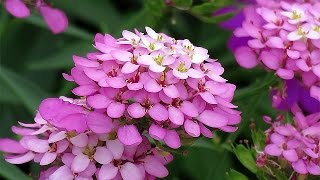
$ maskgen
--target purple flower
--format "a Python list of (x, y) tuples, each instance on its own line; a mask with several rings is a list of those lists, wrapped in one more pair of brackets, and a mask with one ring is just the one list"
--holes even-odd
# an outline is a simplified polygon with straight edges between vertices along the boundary
[(267, 69), (274, 71), (281, 78), (285, 80), (289, 80), (295, 77), (303, 82), (304, 86), (308, 88), (310, 96), (320, 101), (319, 95), (320, 91), (319, 85), (320, 75), (319, 47), (320, 35), (319, 29), (320, 23), (316, 20), (319, 16), (319, 3), (316, 1), (307, 1), (307, 2), (283, 0), (277, 0), (273, 1), (258, 1), (248, 6), (243, 9), (244, 19), (239, 27), (234, 30), (234, 35), (231, 39), (229, 45), (232, 50), (237, 61), (243, 68), (252, 68), (260, 64)]
[[(39, 11), (42, 16), (47, 24), (52, 33), (57, 34), (62, 32), (65, 31), (68, 25), (68, 20), (64, 12), (58, 9), (52, 7), (47, 4), (42, 0), (36, 0), (36, 4), (34, 8), (38, 11)], [(18, 18), (26, 18), (30, 16), (30, 12), (29, 5), (21, 0), (4, 0), (5, 7), (8, 12), (12, 15)]]

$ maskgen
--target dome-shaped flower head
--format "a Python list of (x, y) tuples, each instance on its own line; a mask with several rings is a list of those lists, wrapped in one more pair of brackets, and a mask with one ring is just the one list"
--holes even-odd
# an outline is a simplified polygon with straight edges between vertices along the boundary
[(234, 30), (234, 35), (236, 40), (243, 39), (244, 43), (238, 43), (232, 46), (235, 57), (240, 66), (247, 68), (253, 68), (259, 64), (269, 70), (273, 70), (281, 78), (285, 80), (289, 80), (294, 78), (301, 79), (305, 87), (309, 89), (312, 97), (320, 101), (320, 72), (320, 63), (319, 59), (320, 51), (320, 32), (319, 15), (320, 5), (318, 1), (279, 0), (267, 1), (258, 1), (249, 5), (243, 9), (244, 19), (241, 26)]
[(208, 137), (212, 137), (211, 129), (215, 128), (227, 132), (232, 132), (238, 129), (234, 126), (240, 122), (240, 112), (235, 110), (236, 106), (231, 103), (235, 90), (235, 86), (222, 77), (224, 70), (219, 62), (210, 58), (207, 49), (196, 46), (186, 39), (182, 40), (177, 40), (163, 33), (158, 33), (146, 26), (146, 34), (137, 31), (131, 32), (126, 30), (122, 32), (122, 37), (117, 39), (109, 35), (96, 34), (94, 45), (98, 51), (89, 54), (85, 57), (73, 56), (75, 67), (71, 70), (71, 75), (64, 75), (69, 81), (73, 81), (79, 85), (73, 91), (76, 95), (85, 96), (89, 107), (106, 113), (112, 119), (119, 122), (117, 133), (120, 141), (126, 145), (136, 145), (141, 143), (141, 134), (147, 131), (151, 137), (166, 144), (172, 148), (179, 148), (181, 144), (180, 138), (181, 132), (176, 131), (181, 128), (191, 137), (198, 137), (202, 134)]

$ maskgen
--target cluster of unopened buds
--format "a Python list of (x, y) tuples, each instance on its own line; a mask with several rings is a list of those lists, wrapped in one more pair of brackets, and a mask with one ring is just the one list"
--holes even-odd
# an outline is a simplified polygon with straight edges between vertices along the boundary
[(264, 153), (271, 157), (275, 157), (279, 160), (274, 161), (275, 165), (278, 162), (285, 160), (289, 166), (292, 169), (299, 174), (303, 174), (320, 175), (320, 170), (319, 157), (320, 151), (319, 146), (320, 138), (319, 134), (320, 128), (320, 112), (312, 113), (314, 114), (305, 115), (298, 105), (293, 105), (291, 112), (293, 114), (293, 118), (288, 121), (283, 115), (278, 116), (274, 122), (271, 122), (271, 117), (264, 117), (265, 121), (273, 125), (272, 127), (266, 131), (267, 139), (266, 146), (264, 150)]
[(316, 0), (307, 1), (293, 0), (274, 0), (270, 1), (258, 0), (256, 2), (248, 6), (243, 9), (244, 16), (244, 20), (241, 27), (235, 29), (234, 34), (236, 39), (240, 38), (242, 42), (240, 46), (238, 42), (238, 46), (233, 50), (237, 61), (242, 67), (248, 68), (252, 68), (259, 64), (270, 70), (275, 71), (278, 76), (285, 80), (296, 78), (300, 80), (306, 88), (310, 89), (310, 93), (312, 97), (320, 101), (320, 12), (320, 3)]
[(51, 31), (55, 34), (63, 32), (68, 26), (68, 20), (65, 14), (62, 10), (52, 7), (43, 0), (2, 0), (0, 2), (4, 4), (4, 6), (9, 13), (14, 16), (18, 18), (26, 18), (30, 16), (31, 14), (32, 8), (36, 10), (40, 13), (44, 20), (47, 24)]
[(231, 103), (236, 87), (221, 76), (225, 70), (216, 60), (210, 59), (206, 49), (194, 46), (189, 40), (176, 40), (162, 33), (157, 33), (150, 28), (146, 27), (146, 35), (136, 30), (134, 33), (126, 30), (122, 32), (123, 37), (116, 39), (109, 35), (96, 34), (94, 46), (98, 51), (90, 53), (85, 57), (73, 56), (75, 67), (71, 69), (71, 75), (64, 74), (65, 79), (75, 82), (78, 86), (71, 91), (82, 98), (76, 99), (63, 97), (46, 99), (40, 105), (34, 124), (28, 124), (20, 123), (21, 127), (14, 126), (11, 130), (22, 137), (20, 141), (5, 139), (0, 140), (0, 150), (6, 153), (5, 158), (9, 163), (20, 164), (33, 160), (43, 166), (52, 165), (42, 171), (40, 179), (116, 179), (135, 180), (161, 178), (169, 175), (165, 165), (173, 159), (170, 150), (180, 148), (182, 144), (181, 138), (193, 139), (202, 135), (209, 138), (213, 137), (213, 130), (220, 130), (226, 132), (233, 132), (237, 130), (236, 126), (241, 120), (240, 112), (235, 110), (236, 106)]

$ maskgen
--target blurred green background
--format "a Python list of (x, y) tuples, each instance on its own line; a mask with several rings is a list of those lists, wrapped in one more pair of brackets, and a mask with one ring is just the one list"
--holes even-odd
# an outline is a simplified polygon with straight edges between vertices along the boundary
[[(234, 102), (243, 113), (243, 118), (238, 131), (232, 134), (217, 133), (213, 140), (203, 139), (198, 140), (193, 146), (187, 149), (187, 155), (175, 154), (175, 159), (169, 166), (170, 175), (165, 179), (176, 180), (195, 180), (230, 179), (226, 174), (230, 169), (234, 169), (246, 175), (251, 179), (255, 177), (251, 172), (242, 166), (235, 155), (231, 152), (230, 143), (238, 143), (244, 139), (248, 139), (251, 143), (249, 123), (254, 120), (258, 127), (265, 128), (260, 116), (267, 114), (275, 115), (271, 108), (270, 98), (267, 92), (273, 76), (260, 69), (246, 70), (240, 68), (236, 63), (231, 53), (227, 48), (227, 42), (231, 32), (220, 28), (214, 23), (204, 22), (185, 9), (166, 6), (163, 0), (97, 0), (93, 1), (87, 0), (56, 0), (50, 1), (56, 7), (64, 10), (69, 19), (69, 27), (66, 32), (58, 35), (53, 35), (48, 29), (37, 12), (27, 19), (17, 19), (9, 15), (1, 5), (0, 12), (0, 126), (0, 137), (10, 137), (15, 138), (11, 132), (10, 127), (19, 121), (32, 122), (35, 111), (41, 100), (47, 97), (57, 97), (61, 95), (72, 96), (70, 90), (74, 87), (73, 83), (66, 82), (61, 75), (64, 71), (68, 73), (73, 64), (71, 57), (73, 54), (84, 55), (93, 49), (92, 45), (94, 36), (98, 32), (109, 33), (118, 38), (124, 29), (132, 30), (136, 28), (144, 32), (144, 26), (149, 26), (158, 31), (164, 32), (178, 39), (188, 39), (196, 45), (209, 49), (211, 58), (218, 58), (225, 68), (224, 77), (232, 83), (236, 84), (238, 88)], [(7, 179), (20, 179), (27, 178), (14, 166), (6, 164), (0, 156), (0, 177)], [(34, 177), (39, 170), (36, 165), (29, 163), (18, 167), (25, 173)], [(192, 3), (203, 3), (203, 0)]]

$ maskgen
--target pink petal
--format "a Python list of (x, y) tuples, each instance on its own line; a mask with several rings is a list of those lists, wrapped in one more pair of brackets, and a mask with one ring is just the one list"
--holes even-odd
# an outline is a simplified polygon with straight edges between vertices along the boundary
[(114, 118), (121, 118), (119, 117), (123, 116), (125, 109), (125, 104), (123, 104), (119, 102), (114, 102), (110, 104), (107, 109), (107, 113), (109, 117)]
[(152, 64), (153, 63), (153, 59), (151, 55), (142, 55), (138, 57), (137, 62), (142, 65), (147, 65), (148, 66)]
[(49, 144), (47, 140), (45, 140), (33, 138), (34, 139), (26, 139), (24, 142), (27, 148), (32, 151), (39, 153), (44, 153), (48, 151), (49, 149)]
[(83, 171), (78, 174), (78, 177), (75, 178), (82, 177), (83, 179), (84, 180), (93, 180), (92, 177), (96, 172), (97, 171), (96, 164), (94, 162), (90, 162), (88, 167)]
[(154, 105), (154, 106), (149, 109), (148, 113), (152, 119), (153, 118), (155, 120), (160, 121), (164, 121), (168, 119), (169, 117), (168, 110), (161, 104), (158, 103)]
[(279, 156), (283, 153), (282, 152), (278, 145), (274, 144), (268, 144), (265, 148), (265, 150), (264, 151), (268, 154), (274, 156)]
[(164, 129), (158, 125), (154, 123), (149, 127), (149, 134), (153, 139), (160, 140), (164, 139), (164, 138), (166, 134), (166, 129)]
[(125, 163), (122, 167), (121, 166), (120, 172), (123, 179), (124, 180), (143, 180), (143, 178), (142, 174), (139, 169), (136, 165), (130, 162)]
[(178, 89), (174, 86), (176, 85), (169, 85), (171, 86), (164, 87), (163, 90), (166, 95), (171, 98), (178, 98), (179, 96), (179, 94)]
[(100, 94), (97, 94), (92, 96), (87, 97), (87, 101), (85, 101), (89, 104), (88, 105), (95, 109), (103, 109), (108, 107), (112, 101), (104, 95)]
[(311, 161), (307, 167), (308, 172), (313, 175), (320, 175), (320, 169), (319, 165), (316, 164), (312, 162)]
[(213, 111), (207, 110), (206, 110), (202, 112), (198, 118), (199, 121), (206, 125), (210, 127), (219, 128), (227, 125), (228, 123), (228, 118), (224, 116), (221, 114), (217, 113)]
[(295, 171), (300, 174), (306, 174), (308, 173), (307, 168), (303, 160), (299, 160), (297, 161), (292, 163), (292, 166)]
[(99, 67), (100, 65), (100, 63), (96, 61), (90, 60), (86, 58), (74, 55), (73, 56), (73, 60), (75, 64), (75, 65), (79, 66), (88, 67)]
[(57, 153), (54, 153), (46, 152), (42, 158), (40, 162), (40, 165), (43, 166), (51, 164), (56, 158), (57, 157)]
[(0, 151), (8, 153), (15, 153), (19, 154), (26, 153), (28, 150), (23, 147), (19, 142), (11, 139), (5, 138), (4, 139), (0, 139)]
[(74, 173), (78, 173), (83, 171), (89, 166), (90, 160), (91, 159), (87, 158), (89, 157), (81, 153), (75, 157), (71, 165), (71, 169)]
[(180, 138), (178, 134), (175, 130), (167, 130), (166, 137), (165, 135), (164, 142), (165, 142), (167, 146), (171, 147), (169, 148), (177, 149), (181, 147), (181, 143)]
[(69, 180), (73, 180), (74, 178), (74, 176), (72, 172), (69, 168), (69, 167), (65, 165), (63, 166), (62, 166), (58, 169), (52, 174), (49, 177), (50, 180), (62, 180), (60, 179)]
[(127, 51), (119, 50), (113, 50), (112, 52), (111, 50), (111, 55), (117, 60), (124, 62), (132, 61), (131, 60), (132, 57), (133, 59), (133, 54)]
[(190, 136), (195, 137), (199, 137), (200, 135), (200, 127), (198, 123), (194, 121), (192, 121), (188, 119), (186, 119), (184, 123), (184, 128), (185, 130)]
[(39, 10), (45, 21), (49, 27), (51, 31), (55, 34), (63, 32), (68, 26), (68, 20), (64, 12), (58, 9), (54, 8), (51, 7), (45, 4), (44, 4), (39, 7)]
[(168, 108), (169, 118), (170, 120), (173, 124), (178, 125), (183, 125), (184, 121), (184, 115), (178, 108), (171, 106)]
[(98, 89), (99, 89), (97, 85), (93, 84), (90, 84), (86, 85), (82, 85), (77, 87), (72, 90), (72, 91), (75, 95), (82, 96), (87, 96), (92, 94), (98, 91)]
[(288, 80), (293, 78), (294, 76), (294, 72), (292, 70), (284, 69), (281, 68), (277, 70), (276, 73), (277, 75), (283, 79)]
[(283, 151), (283, 155), (285, 158), (286, 159), (291, 162), (294, 162), (298, 160), (298, 156), (296, 151), (293, 149), (288, 149), (290, 150), (285, 150)]
[(116, 167), (111, 163), (108, 164), (106, 164), (102, 165), (98, 174), (98, 179), (101, 180), (110, 180), (114, 178), (114, 176), (115, 178), (118, 172), (118, 168)]
[(113, 156), (114, 159), (119, 159), (121, 158), (124, 151), (124, 145), (117, 139), (115, 140), (108, 140), (106, 143), (107, 147), (111, 152)]
[(217, 102), (213, 94), (212, 94), (208, 91), (200, 93), (200, 95), (203, 99), (204, 100), (208, 103), (211, 104), (217, 104)]
[(140, 133), (135, 125), (124, 125), (118, 129), (118, 137), (121, 142), (125, 145), (137, 145), (141, 143), (142, 142), (142, 138)]
[(81, 133), (76, 136), (71, 138), (70, 137), (70, 141), (73, 145), (81, 148), (87, 146), (88, 142), (88, 137), (85, 133)]
[(106, 80), (107, 83), (110, 87), (117, 88), (117, 89), (125, 87), (127, 84), (124, 78), (122, 77), (116, 76), (118, 77), (110, 77), (112, 78), (107, 77)]
[(137, 65), (130, 62), (126, 62), (128, 63), (125, 63), (121, 70), (122, 73), (127, 74), (133, 73), (135, 71), (141, 66), (139, 65)]
[(163, 178), (167, 176), (168, 176), (169, 173), (165, 166), (161, 163), (155, 157), (151, 156), (147, 156), (144, 160), (145, 161), (144, 165), (145, 171), (149, 174), (159, 178)]
[(280, 64), (280, 59), (281, 61), (280, 57), (278, 57), (272, 53), (268, 51), (263, 51), (260, 56), (260, 58), (264, 64), (265, 65), (269, 68), (273, 70), (275, 70), (279, 68)]
[(64, 139), (67, 137), (66, 134), (66, 132), (65, 131), (61, 131), (57, 133), (54, 133), (50, 134), (48, 141), (50, 143), (52, 143), (63, 140)]
[(105, 77), (106, 77), (106, 73), (102, 70), (95, 68), (84, 68), (83, 70), (86, 76), (95, 81), (98, 82)]
[(257, 63), (257, 58), (255, 53), (251, 48), (247, 47), (241, 47), (237, 49), (236, 48), (234, 55), (235, 53), (235, 57), (240, 66), (241, 66), (248, 69), (252, 68), (256, 66), (258, 62)]
[(272, 48), (276, 48), (283, 49), (284, 47), (283, 40), (279, 37), (269, 37), (268, 41), (266, 42), (266, 46), (267, 45)]
[(199, 113), (197, 109), (194, 104), (188, 101), (183, 101), (183, 103), (181, 105), (180, 110), (186, 115), (190, 117), (196, 117), (200, 114)]
[(22, 2), (24, 1), (18, 0), (5, 0), (4, 4), (7, 11), (14, 16), (18, 18), (25, 18), (29, 16), (30, 16), (30, 11), (28, 7)]
[(144, 85), (145, 90), (149, 92), (154, 93), (158, 92), (162, 90), (162, 87), (155, 81), (157, 80), (151, 79)]
[(106, 164), (110, 163), (113, 159), (112, 153), (106, 148), (104, 147), (98, 147), (97, 146), (96, 151), (94, 155), (94, 159), (99, 163), (102, 164)]
[(22, 164), (30, 161), (34, 159), (35, 154), (33, 152), (29, 151), (30, 152), (25, 153), (27, 154), (15, 156), (10, 156), (10, 158), (6, 158), (5, 160), (10, 163), (13, 164)]
[(140, 103), (134, 103), (130, 105), (129, 105), (127, 109), (128, 112), (131, 117), (136, 118), (140, 118), (144, 117), (146, 113), (146, 109), (143, 107), (142, 107)]
[(69, 131), (71, 131), (75, 130), (76, 132), (81, 133), (87, 130), (88, 128), (86, 121), (86, 118), (84, 114), (71, 114), (62, 119), (57, 126), (61, 128), (63, 128)]
[(113, 128), (112, 119), (104, 114), (96, 112), (92, 112), (87, 115), (87, 124), (90, 130), (94, 131), (93, 132), (98, 134), (107, 133), (111, 132), (111, 131)]
[(213, 134), (211, 130), (206, 127), (201, 123), (199, 123), (200, 129), (202, 135), (208, 138), (213, 138)]

